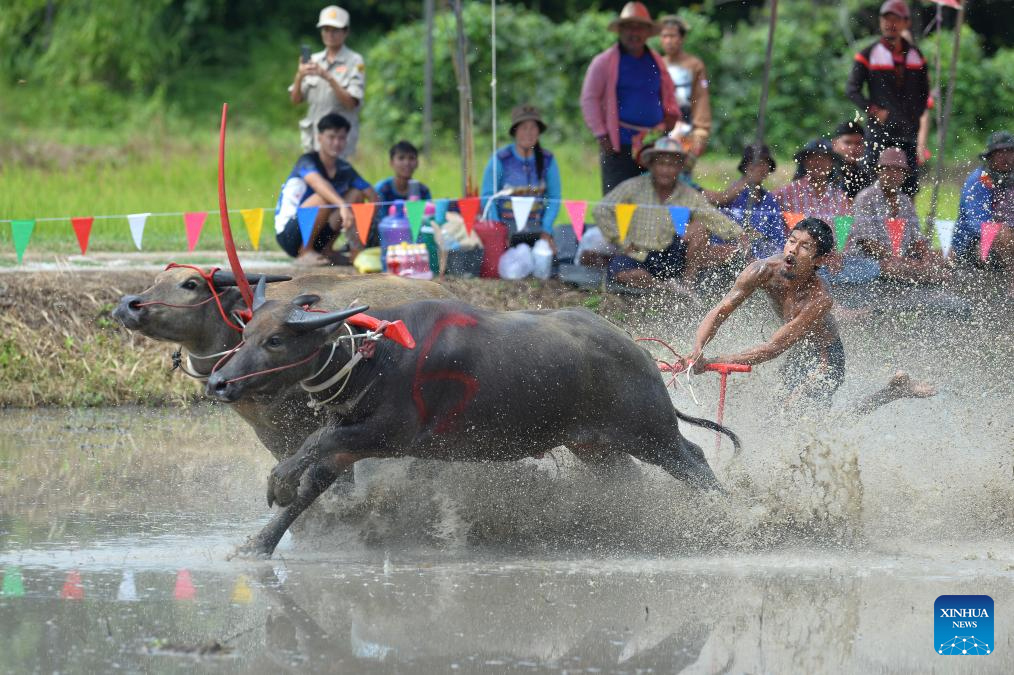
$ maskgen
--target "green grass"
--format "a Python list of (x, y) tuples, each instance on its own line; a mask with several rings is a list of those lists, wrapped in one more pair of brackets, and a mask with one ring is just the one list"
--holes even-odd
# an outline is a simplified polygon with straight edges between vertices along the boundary
[[(210, 212), (196, 250), (222, 251), (217, 194), (217, 127), (200, 133), (157, 126), (141, 131), (91, 130), (60, 131), (8, 130), (0, 139), (0, 220), (56, 218), (60, 220), (37, 221), (28, 250), (76, 254), (78, 245), (69, 220), (71, 216), (116, 216), (95, 219), (88, 252), (135, 251), (125, 214), (151, 212), (144, 234), (144, 251), (186, 251), (186, 240), (182, 215), (157, 215), (190, 211)], [(298, 155), (295, 129), (262, 133), (240, 128), (230, 132), (227, 147), (227, 184), (232, 228), (240, 249), (251, 249), (238, 209), (266, 208), (260, 245), (271, 250), (276, 248), (273, 238), (273, 211), (279, 187)], [(600, 182), (595, 146), (570, 144), (551, 148), (559, 159), (565, 198), (598, 200)], [(428, 184), (436, 197), (460, 197), (460, 161), (455, 147), (443, 147), (421, 161), (417, 177)], [(354, 164), (364, 177), (373, 182), (390, 175), (385, 144), (363, 140)], [(720, 187), (735, 177), (736, 159), (706, 154), (694, 175), (706, 187)], [(951, 219), (956, 215), (959, 185), (947, 182), (941, 192), (940, 216)], [(777, 186), (789, 181), (792, 164), (786, 158), (768, 185)], [(13, 252), (10, 225), (0, 224), (0, 251)], [(930, 190), (922, 190), (916, 203), (923, 216), (929, 211)], [(478, 149), (474, 178), (480, 179), (488, 148)]]

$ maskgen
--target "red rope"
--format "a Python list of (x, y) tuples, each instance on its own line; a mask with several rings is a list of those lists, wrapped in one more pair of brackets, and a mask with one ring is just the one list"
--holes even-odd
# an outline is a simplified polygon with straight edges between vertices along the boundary
[(218, 174), (219, 201), (221, 222), (224, 242), (229, 261), (236, 278), (237, 285), (248, 309), (240, 312), (240, 316), (247, 322), (252, 317), (253, 299), (249, 283), (240, 263), (232, 236), (228, 213), (225, 184), (225, 147), (227, 112), (228, 104), (223, 102), (220, 132)]
[(167, 270), (175, 268), (187, 268), (193, 270), (205, 280), (212, 295), (207, 299), (199, 303), (178, 305), (161, 301), (153, 301), (142, 303), (138, 303), (138, 306), (159, 305), (175, 308), (192, 308), (201, 306), (212, 300), (216, 302), (220, 315), (225, 323), (232, 329), (242, 334), (243, 329), (231, 321), (228, 317), (221, 302), (220, 296), (215, 286), (213, 279), (214, 274), (219, 268), (213, 267), (207, 273), (193, 265), (186, 264), (170, 263), (165, 269)]
[[(253, 372), (227, 380), (224, 384), (227, 384), (243, 380), (253, 377), (280, 371), (299, 366), (304, 364), (315, 358), (320, 354), (321, 350), (319, 348), (307, 357), (299, 361), (285, 365), (259, 371)], [(231, 352), (222, 358), (223, 361), (233, 354)], [(218, 364), (214, 367), (217, 368)]]

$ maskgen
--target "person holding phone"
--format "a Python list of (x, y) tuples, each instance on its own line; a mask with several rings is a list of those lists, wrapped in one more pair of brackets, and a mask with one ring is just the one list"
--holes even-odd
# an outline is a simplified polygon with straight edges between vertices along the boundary
[(308, 103), (307, 114), (299, 123), (302, 147), (304, 152), (318, 151), (316, 128), (318, 121), (327, 113), (337, 113), (349, 121), (351, 126), (342, 158), (354, 156), (359, 130), (358, 111), (363, 99), (365, 88), (365, 62), (360, 54), (348, 48), (345, 43), (349, 30), (349, 13), (339, 6), (331, 5), (321, 10), (317, 24), (325, 49), (316, 53), (310, 53), (310, 48), (304, 44), (301, 50), (300, 60), (293, 83), (289, 87), (290, 98), (294, 104)]

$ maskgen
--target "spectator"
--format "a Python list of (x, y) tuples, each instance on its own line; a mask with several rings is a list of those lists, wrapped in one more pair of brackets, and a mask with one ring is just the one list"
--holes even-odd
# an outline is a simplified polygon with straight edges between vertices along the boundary
[[(677, 140), (664, 136), (641, 152), (641, 160), (650, 173), (628, 179), (608, 193), (595, 209), (595, 220), (605, 237), (622, 252), (610, 258), (608, 276), (617, 282), (639, 287), (651, 287), (669, 280), (669, 286), (692, 294), (700, 268), (726, 262), (716, 257), (708, 240), (709, 233), (728, 241), (736, 241), (742, 233), (741, 228), (718, 211), (699, 193), (678, 179), (690, 150)], [(683, 237), (675, 233), (669, 206), (682, 206), (691, 209), (691, 215)], [(616, 204), (633, 204), (639, 206), (632, 215), (626, 237), (621, 239), (616, 214)], [(683, 283), (673, 283), (680, 278)]]
[[(877, 167), (877, 182), (860, 192), (855, 201), (855, 219), (846, 249), (846, 255), (858, 255), (878, 261), (880, 268), (880, 276), (898, 280), (928, 283), (938, 283), (950, 277), (944, 259), (930, 248), (929, 242), (920, 231), (920, 223), (911, 198), (903, 192), (902, 187), (910, 172), (907, 157), (901, 148), (887, 148), (880, 155)], [(889, 219), (901, 220), (903, 225), (899, 250), (895, 254), (887, 223)]]
[[(484, 206), (493, 198), (487, 212), (491, 219), (501, 221), (508, 227), (510, 247), (524, 242), (532, 246), (539, 238), (546, 239), (555, 250), (553, 227), (561, 202), (561, 184), (558, 164), (552, 153), (540, 146), (540, 135), (547, 127), (536, 108), (530, 105), (519, 105), (512, 110), (510, 132), (514, 142), (498, 150), (490, 159), (484, 171), (481, 192)], [(536, 198), (525, 223), (516, 223), (511, 196), (530, 196)]]
[[(413, 144), (406, 140), (400, 140), (389, 149), (389, 161), (394, 175), (384, 179), (376, 184), (375, 190), (381, 203), (392, 203), (400, 200), (407, 201), (411, 199), (427, 200), (431, 199), (431, 192), (426, 185), (412, 178), (418, 166), (418, 150)], [(402, 206), (397, 206), (397, 215), (404, 216), (404, 210)]]
[(746, 215), (750, 211), (750, 228), (759, 235), (752, 243), (753, 258), (764, 258), (782, 252), (786, 239), (785, 224), (780, 207), (772, 194), (763, 187), (763, 183), (776, 168), (776, 164), (767, 145), (747, 145), (737, 169), (743, 176), (721, 192), (704, 190), (703, 195), (715, 206), (724, 207), (723, 211), (741, 226), (745, 225)]
[[(355, 222), (349, 203), (377, 200), (376, 192), (341, 155), (347, 141), (350, 125), (344, 117), (335, 113), (328, 113), (318, 123), (317, 151), (306, 153), (299, 158), (282, 187), (276, 207), (275, 218), (276, 238), (282, 249), (297, 259), (297, 263), (309, 265), (347, 264), (363, 246), (354, 228)], [(298, 219), (298, 210), (302, 207), (319, 207), (308, 244), (304, 245)], [(332, 250), (335, 240), (344, 229), (351, 250), (350, 257)], [(370, 234), (366, 246), (378, 245), (375, 227)]]
[(675, 96), (680, 109), (682, 119), (690, 124), (691, 153), (698, 158), (705, 150), (710, 133), (712, 118), (709, 93), (709, 85), (705, 65), (701, 59), (682, 50), (684, 40), (690, 29), (689, 25), (683, 18), (673, 15), (666, 15), (659, 20), (661, 45), (667, 70), (674, 84)]
[(876, 178), (875, 172), (870, 167), (866, 153), (865, 131), (859, 121), (848, 121), (839, 125), (832, 140), (832, 149), (838, 156), (840, 160), (832, 178), (833, 185), (845, 193), (849, 198), (854, 200), (856, 195), (862, 190), (872, 185)]
[(307, 115), (299, 122), (303, 152), (309, 152), (320, 149), (315, 144), (316, 137), (314, 130), (319, 120), (327, 113), (338, 113), (348, 120), (350, 127), (348, 140), (342, 158), (354, 156), (359, 132), (358, 111), (363, 99), (365, 88), (365, 64), (362, 56), (345, 45), (349, 29), (349, 13), (340, 7), (332, 5), (321, 10), (317, 26), (320, 30), (325, 49), (311, 55), (307, 62), (300, 61), (293, 84), (288, 87), (293, 104), (308, 103)]
[(619, 33), (618, 42), (596, 56), (588, 67), (582, 87), (581, 105), (585, 123), (599, 141), (600, 163), (603, 195), (623, 181), (642, 174), (636, 159), (646, 133), (656, 129), (669, 131), (680, 118), (672, 81), (661, 57), (646, 46), (647, 39), (660, 31), (641, 2), (627, 2), (618, 18), (609, 24), (609, 30)]
[(838, 157), (827, 140), (817, 139), (809, 142), (794, 156), (797, 166), (795, 180), (773, 193), (783, 211), (799, 213), (808, 218), (817, 218), (833, 224), (835, 216), (851, 213), (851, 201), (844, 192), (833, 185), (831, 179)]
[[(901, 35), (910, 25), (909, 8), (904, 0), (888, 0), (880, 7), (880, 23), (881, 39), (857, 54), (847, 83), (846, 92), (850, 100), (863, 111), (867, 113), (869, 125), (868, 151), (871, 166), (885, 147), (901, 147), (905, 152), (911, 169), (905, 188), (908, 194), (914, 194), (918, 188), (916, 168), (916, 149), (921, 115), (926, 109), (930, 92), (927, 62), (919, 50)], [(864, 86), (868, 88), (868, 94), (863, 93)]]
[(1014, 296), (1014, 135), (1006, 131), (999, 131), (990, 135), (985, 152), (980, 155), (984, 162), (971, 173), (963, 186), (952, 248), (955, 259), (966, 264), (977, 264), (980, 259), (979, 244), (983, 222), (998, 222), (1003, 224), (995, 238), (989, 252), (988, 264), (1001, 267), (1007, 274), (1009, 295)]

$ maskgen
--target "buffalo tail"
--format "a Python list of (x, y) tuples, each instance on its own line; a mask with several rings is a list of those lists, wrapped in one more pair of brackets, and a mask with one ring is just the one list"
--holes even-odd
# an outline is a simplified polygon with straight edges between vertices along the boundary
[(675, 413), (678, 419), (687, 423), (705, 428), (726, 435), (733, 442), (735, 455), (739, 453), (742, 447), (738, 436), (732, 431), (726, 427), (708, 419), (689, 416), (674, 408)]

